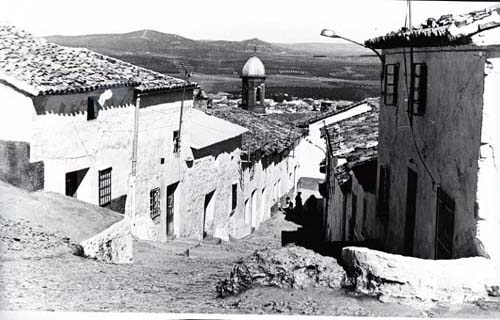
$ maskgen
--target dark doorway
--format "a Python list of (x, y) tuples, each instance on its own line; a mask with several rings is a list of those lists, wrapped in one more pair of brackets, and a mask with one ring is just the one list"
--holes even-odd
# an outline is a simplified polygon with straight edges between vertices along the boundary
[(173, 183), (175, 184), (172, 184), (167, 187), (166, 212), (166, 231), (167, 237), (173, 237), (174, 235), (174, 215), (175, 193), (178, 183)]
[(355, 231), (357, 215), (357, 195), (353, 193), (352, 195), (351, 204), (351, 217), (349, 223), (349, 233), (350, 235), (348, 240), (355, 241)]
[(212, 224), (214, 217), (214, 204), (212, 200), (215, 190), (212, 191), (205, 195), (204, 207), (203, 228), (203, 238), (207, 237), (209, 235), (208, 231), (210, 223), (211, 224)]
[(435, 259), (451, 259), (453, 256), (453, 244), (454, 224), (455, 202), (451, 197), (440, 188), (439, 188), (437, 193), (436, 226), (435, 249)]
[(66, 173), (66, 178), (65, 176), (66, 184), (66, 196), (70, 196), (76, 198), (77, 198), (77, 193), (78, 189), (89, 169), (89, 168), (79, 170), (75, 171)]
[(416, 172), (409, 168), (408, 167), (407, 188), (406, 207), (405, 230), (404, 255), (413, 256), (414, 246), (415, 218), (416, 214), (416, 207), (417, 185), (418, 176)]

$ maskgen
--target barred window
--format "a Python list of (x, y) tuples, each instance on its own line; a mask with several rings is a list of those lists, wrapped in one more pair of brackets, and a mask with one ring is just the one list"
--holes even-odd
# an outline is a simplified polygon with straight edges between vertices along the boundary
[(385, 66), (384, 89), (384, 104), (390, 106), (397, 105), (398, 93), (398, 84), (399, 64), (387, 64)]
[(160, 216), (160, 188), (155, 188), (150, 191), (150, 212), (151, 220), (152, 218), (154, 220)]
[(416, 115), (424, 115), (426, 110), (426, 101), (427, 95), (426, 91), (427, 87), (427, 67), (425, 63), (415, 63), (412, 65), (411, 76), (411, 83), (409, 112)]
[(180, 148), (180, 144), (179, 142), (180, 138), (179, 134), (179, 130), (175, 130), (174, 132), (173, 130), (173, 139), (174, 147), (173, 152), (175, 153), (179, 152)]
[(99, 204), (102, 208), (103, 207), (107, 205), (111, 202), (111, 175), (112, 167), (102, 170), (99, 171)]

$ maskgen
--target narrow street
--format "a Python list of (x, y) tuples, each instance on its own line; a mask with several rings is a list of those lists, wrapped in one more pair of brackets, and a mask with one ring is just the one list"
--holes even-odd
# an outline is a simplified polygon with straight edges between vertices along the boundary
[[(135, 242), (135, 252), (134, 263), (129, 265), (111, 265), (73, 256), (64, 246), (64, 241), (58, 242), (55, 235), (38, 236), (36, 245), (41, 254), (34, 258), (26, 258), (25, 252), (33, 253), (34, 242), (15, 241), (15, 247), (7, 242), (6, 237), (2, 238), (2, 251), (6, 250), (12, 253), (1, 257), (0, 264), (0, 310), (87, 311), (205, 313), (253, 313), (326, 315), (367, 316), (433, 316), (437, 315), (468, 316), (472, 313), (479, 316), (499, 315), (497, 306), (477, 305), (466, 306), (458, 310), (445, 308), (428, 311), (418, 310), (403, 305), (384, 303), (374, 299), (353, 296), (342, 290), (330, 290), (323, 288), (297, 290), (262, 287), (251, 289), (238, 296), (221, 299), (216, 298), (215, 286), (219, 280), (228, 276), (234, 262), (258, 249), (267, 247), (276, 248), (281, 245), (281, 230), (296, 230), (297, 225), (285, 220), (283, 215), (279, 213), (264, 224), (259, 230), (242, 240), (215, 244), (178, 240), (167, 243)], [(36, 227), (16, 223), (15, 228), (23, 228), (25, 233), (36, 232)], [(2, 231), (6, 232), (14, 225), (2, 219)]]

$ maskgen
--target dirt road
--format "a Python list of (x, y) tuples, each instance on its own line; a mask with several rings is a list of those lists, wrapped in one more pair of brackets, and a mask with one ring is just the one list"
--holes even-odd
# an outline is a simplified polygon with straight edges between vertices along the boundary
[[(297, 225), (284, 220), (282, 215), (277, 215), (264, 224), (259, 230), (244, 239), (220, 244), (202, 243), (178, 240), (166, 243), (135, 242), (134, 263), (129, 265), (115, 265), (105, 264), (71, 255), (63, 238), (59, 239), (57, 235), (40, 235), (41, 230), (36, 230), (38, 237), (36, 242), (27, 239), (33, 230), (26, 223), (17, 224), (4, 220), (0, 221), (4, 237), (0, 237), (2, 254), (0, 261), (0, 310), (35, 310), (80, 311), (226, 313), (289, 314), (365, 316), (476, 316), (487, 317), (500, 315), (498, 305), (473, 305), (456, 308), (440, 308), (424, 311), (397, 304), (386, 304), (373, 299), (352, 296), (342, 290), (332, 290), (316, 288), (305, 290), (287, 290), (275, 288), (255, 288), (235, 297), (216, 299), (215, 288), (217, 281), (228, 275), (234, 261), (264, 247), (279, 247), (281, 243), (281, 230), (295, 230)], [(22, 234), (14, 240), (13, 233)]]

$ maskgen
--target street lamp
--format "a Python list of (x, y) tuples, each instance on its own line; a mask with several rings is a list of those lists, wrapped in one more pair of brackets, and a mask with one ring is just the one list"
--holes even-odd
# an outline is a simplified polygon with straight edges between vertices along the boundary
[(384, 65), (385, 61), (384, 57), (376, 50), (373, 48), (365, 45), (359, 42), (343, 37), (339, 35), (333, 30), (327, 29), (323, 29), (320, 34), (320, 35), (325, 37), (342, 39), (349, 42), (353, 43), (366, 48), (374, 52), (380, 60), (382, 64), (382, 66)]
[(323, 29), (320, 34), (322, 36), (330, 38), (335, 38), (342, 39), (346, 41), (350, 42), (368, 49), (374, 52), (376, 55), (380, 60), (382, 69), (381, 68), (380, 78), (381, 94), (382, 92), (382, 84), (384, 75), (384, 71), (385, 61), (384, 57), (375, 49), (359, 42), (343, 37), (339, 35), (333, 30), (327, 29)]

